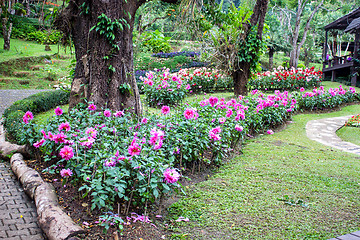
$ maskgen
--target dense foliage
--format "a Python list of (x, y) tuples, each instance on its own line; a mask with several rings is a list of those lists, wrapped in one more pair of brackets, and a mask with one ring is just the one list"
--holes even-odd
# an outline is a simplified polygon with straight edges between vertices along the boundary
[[(257, 90), (253, 90), (250, 96), (227, 100), (210, 97), (198, 102), (182, 104), (175, 108), (163, 106), (160, 115), (153, 115), (138, 119), (123, 111), (113, 112), (107, 109), (99, 109), (93, 104), (74, 109), (68, 114), (64, 114), (61, 108), (56, 108), (54, 117), (44, 126), (37, 126), (32, 123), (33, 114), (28, 111), (22, 115), (23, 124), (22, 131), (18, 133), (22, 141), (30, 144), (42, 154), (45, 161), (51, 164), (47, 171), (61, 175), (63, 183), (79, 184), (83, 196), (91, 195), (92, 209), (97, 208), (107, 211), (117, 203), (125, 203), (128, 209), (131, 204), (143, 208), (163, 196), (181, 188), (179, 182), (183, 168), (189, 169), (206, 164), (220, 164), (233, 150), (236, 145), (245, 139), (246, 134), (257, 132), (274, 133), (271, 129), (289, 119), (294, 111), (306, 109), (310, 110), (334, 107), (341, 103), (359, 100), (359, 96), (351, 87), (347, 92), (341, 86), (337, 89), (331, 89), (326, 93), (322, 87), (306, 93), (294, 93), (275, 91), (274, 95), (265, 95)], [(178, 84), (181, 79), (167, 79)], [(152, 78), (170, 76), (166, 73)], [(37, 129), (42, 129), (39, 133)]]

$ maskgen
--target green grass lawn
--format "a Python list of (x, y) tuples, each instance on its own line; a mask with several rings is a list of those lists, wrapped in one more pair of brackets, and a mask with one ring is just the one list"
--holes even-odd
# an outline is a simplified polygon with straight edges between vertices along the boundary
[[(52, 89), (54, 85), (57, 85), (61, 82), (70, 83), (70, 80), (63, 78), (68, 76), (72, 67), (71, 62), (74, 56), (70, 54), (70, 50), (69, 48), (65, 54), (65, 49), (56, 45), (51, 45), (52, 51), (45, 51), (44, 47), (45, 46), (37, 43), (15, 39), (11, 39), (11, 47), (9, 51), (0, 50), (0, 89)], [(4, 39), (0, 39), (0, 47), (1, 45)]]
[(170, 207), (171, 217), (176, 218), (181, 216), (190, 218), (190, 222), (178, 224), (172, 228), (173, 235), (172, 239), (326, 239), (352, 232), (360, 229), (360, 182), (359, 178), (360, 164), (360, 156), (354, 155), (330, 148), (307, 138), (305, 130), (306, 123), (310, 120), (354, 114), (360, 111), (360, 105), (346, 106), (342, 111), (325, 114), (301, 114), (293, 117), (293, 122), (288, 125), (285, 130), (278, 132), (273, 135), (262, 135), (247, 142), (243, 149), (243, 154), (237, 156), (231, 160), (214, 175), (207, 180), (189, 187), (182, 198)]
[(349, 127), (343, 127), (336, 132), (337, 134), (343, 141), (350, 142), (352, 143), (360, 146), (360, 128), (358, 127), (351, 127), (347, 126)]
[[(30, 57), (48, 55), (52, 55), (58, 53), (61, 55), (70, 55), (70, 52), (71, 53), (69, 48), (67, 48), (65, 53), (65, 48), (61, 47), (60, 46), (58, 50), (58, 45), (50, 45), (51, 49), (51, 51), (45, 51), (45, 45), (42, 45), (35, 42), (33, 42), (17, 39), (11, 39), (10, 42), (10, 50), (6, 52), (3, 48), (4, 41), (3, 38), (0, 38), (0, 62), (2, 62), (25, 57)], [(72, 50), (74, 51), (74, 47)]]

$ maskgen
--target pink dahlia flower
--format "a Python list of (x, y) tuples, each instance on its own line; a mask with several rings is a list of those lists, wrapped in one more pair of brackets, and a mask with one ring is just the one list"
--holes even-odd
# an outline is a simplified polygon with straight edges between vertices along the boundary
[(243, 127), (237, 124), (235, 126), (235, 130), (240, 132), (243, 131)]
[(129, 155), (133, 156), (136, 155), (140, 155), (141, 149), (141, 148), (138, 144), (134, 143), (135, 144), (130, 145), (128, 149), (128, 151)]
[(68, 178), (66, 177), (71, 177), (73, 173), (71, 169), (62, 169), (60, 172), (61, 177)]
[(35, 146), (33, 147), (38, 148), (42, 146), (42, 145), (45, 141), (45, 139), (41, 139), (43, 140), (38, 141), (32, 145)]
[(273, 130), (269, 129), (268, 131), (267, 129), (267, 134), (272, 135), (270, 134), (274, 134)]
[(63, 110), (59, 107), (57, 107), (54, 111), (55, 115), (58, 116), (62, 115), (63, 114)]
[(72, 148), (68, 146), (64, 146), (60, 151), (60, 155), (63, 159), (68, 160), (70, 160), (74, 155), (73, 148)]
[(61, 123), (58, 128), (59, 132), (60, 131), (63, 129), (65, 129), (65, 131), (69, 131), (70, 130), (70, 126), (69, 122), (64, 122), (66, 123)]
[(170, 183), (174, 183), (178, 181), (181, 175), (175, 170), (177, 169), (173, 169), (167, 168), (164, 172), (164, 174), (163, 172), (165, 182)]
[(96, 106), (95, 104), (89, 104), (88, 109), (88, 110), (93, 111), (95, 111), (97, 107)]
[(167, 115), (170, 111), (170, 107), (168, 106), (163, 106), (161, 110), (162, 114)]

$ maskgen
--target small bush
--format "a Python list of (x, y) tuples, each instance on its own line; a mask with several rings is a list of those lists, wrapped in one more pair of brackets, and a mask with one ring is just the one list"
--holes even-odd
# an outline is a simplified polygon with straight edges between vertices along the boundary
[(337, 107), (342, 104), (351, 102), (358, 101), (358, 94), (356, 93), (354, 88), (350, 87), (347, 91), (343, 89), (340, 84), (339, 88), (332, 89), (331, 87), (328, 91), (325, 91), (323, 87), (313, 89), (313, 92), (296, 92), (294, 96), (297, 100), (299, 107), (299, 109), (304, 110), (309, 110), (311, 111), (316, 110), (331, 109)]
[(165, 52), (169, 52), (172, 49), (169, 42), (167, 41), (171, 38), (170, 37), (166, 37), (159, 31), (157, 30), (153, 32), (144, 32), (142, 35), (142, 40), (141, 47), (153, 53)]
[(55, 91), (41, 92), (31, 96), (22, 100), (16, 101), (15, 103), (5, 110), (3, 115), (4, 119), (4, 126), (7, 131), (9, 137), (13, 140), (19, 143), (22, 143), (23, 136), (23, 132), (21, 131), (20, 124), (23, 120), (21, 119), (25, 112), (30, 111), (34, 113), (38, 113), (42, 112), (47, 111), (59, 105), (63, 105), (68, 103), (69, 99), (69, 93), (59, 90)]
[(216, 69), (204, 68), (200, 68), (196, 69), (192, 72), (183, 70), (179, 71), (179, 74), (186, 78), (190, 87), (190, 92), (206, 92), (208, 93), (217, 91), (230, 90), (233, 86), (233, 82), (232, 78), (225, 74), (220, 72)]
[(186, 85), (186, 81), (180, 76), (176, 74), (170, 74), (169, 69), (164, 69), (159, 72), (151, 72), (146, 73), (146, 77), (139, 77), (143, 82), (143, 89), (142, 89), (146, 96), (146, 101), (150, 107), (151, 106), (174, 105), (179, 104), (186, 96), (189, 88)]

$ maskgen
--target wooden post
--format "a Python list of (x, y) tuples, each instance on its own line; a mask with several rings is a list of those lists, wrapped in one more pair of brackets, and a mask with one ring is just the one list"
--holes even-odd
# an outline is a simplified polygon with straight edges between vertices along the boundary
[(326, 57), (327, 57), (328, 47), (328, 43), (327, 45), (328, 39), (328, 30), (326, 30), (325, 35), (324, 50), (323, 60), (324, 60), (323, 64), (323, 68), (325, 68), (327, 60)]
[[(323, 69), (325, 69), (327, 64), (328, 64), (328, 60), (325, 58), (327, 58), (328, 46), (327, 41), (328, 43), (328, 30), (326, 30), (325, 35), (324, 49), (323, 62)], [(323, 71), (323, 74), (322, 79), (325, 79), (325, 74)]]
[[(358, 54), (359, 49), (360, 33), (360, 29), (358, 28), (355, 33), (354, 49), (353, 56), (354, 59), (358, 59), (359, 55)], [(358, 73), (355, 68), (357, 64), (354, 61), (354, 65), (355, 66), (351, 67), (351, 86), (356, 86), (356, 84), (358, 77)]]

